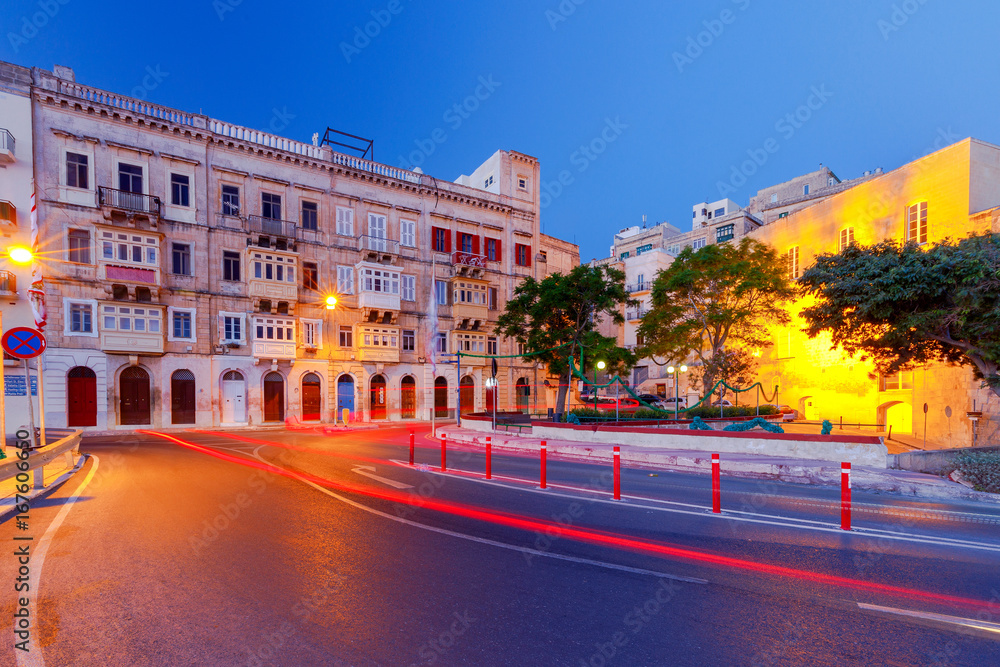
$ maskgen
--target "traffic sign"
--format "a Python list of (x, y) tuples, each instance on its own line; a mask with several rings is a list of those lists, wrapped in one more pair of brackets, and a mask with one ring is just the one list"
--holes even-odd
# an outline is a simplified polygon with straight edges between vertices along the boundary
[(498, 371), (498, 366), (496, 358), (492, 358), (492, 377), (496, 379)]
[(15, 327), (4, 333), (0, 341), (5, 352), (18, 359), (29, 359), (39, 356), (46, 348), (46, 339), (42, 333), (29, 327)]

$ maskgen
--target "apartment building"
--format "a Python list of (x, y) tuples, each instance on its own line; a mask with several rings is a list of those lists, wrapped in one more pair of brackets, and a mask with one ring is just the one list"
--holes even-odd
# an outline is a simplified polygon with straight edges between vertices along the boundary
[[(31, 77), (35, 162), (49, 316), (49, 346), (44, 358), (48, 423), (98, 429), (185, 426), (234, 426), (287, 421), (332, 422), (346, 409), (353, 419), (377, 421), (454, 416), (457, 411), (481, 410), (494, 402), (486, 358), (464, 357), (458, 365), (444, 354), (515, 354), (513, 344), (494, 335), (493, 326), (515, 286), (527, 276), (540, 277), (578, 264), (578, 247), (539, 232), (539, 161), (522, 153), (500, 150), (459, 184), (340, 153), (320, 142), (303, 143), (192, 113), (167, 108), (77, 83), (72, 69), (28, 70), (6, 65)], [(546, 387), (545, 371), (515, 358), (500, 362), (496, 400), (500, 408), (540, 409), (554, 403), (555, 389)]]

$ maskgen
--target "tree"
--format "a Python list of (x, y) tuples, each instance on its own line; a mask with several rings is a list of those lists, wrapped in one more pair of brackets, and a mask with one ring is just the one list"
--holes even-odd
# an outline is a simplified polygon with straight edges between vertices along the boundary
[[(701, 384), (702, 396), (707, 396), (709, 391), (720, 381), (725, 381), (729, 386), (744, 388), (754, 383), (756, 378), (757, 364), (756, 359), (747, 348), (733, 348), (728, 350), (722, 350), (704, 365), (692, 367), (691, 372), (691, 379), (696, 385)], [(719, 386), (719, 400), (725, 399), (727, 390), (725, 386)]]
[(624, 323), (622, 305), (636, 305), (624, 287), (625, 273), (612, 267), (580, 265), (567, 274), (555, 273), (539, 281), (529, 277), (519, 285), (498, 320), (495, 331), (524, 345), (526, 362), (547, 364), (549, 373), (560, 377), (556, 411), (561, 415), (565, 410), (566, 395), (572, 378), (568, 357), (579, 358), (580, 349), (586, 349), (585, 362), (596, 361), (589, 350), (614, 348), (620, 351), (612, 361), (620, 367), (628, 367), (629, 359), (634, 366), (634, 356), (618, 347), (614, 338), (603, 336), (596, 330), (597, 322), (604, 316), (616, 324)]
[(926, 250), (913, 243), (903, 244), (891, 240), (868, 247), (852, 245), (838, 254), (819, 255), (815, 265), (806, 271), (799, 282), (817, 301), (802, 312), (810, 338), (829, 331), (833, 343), (872, 362), (880, 373), (890, 374), (935, 361), (972, 366), (976, 377), (1000, 397), (1000, 234), (985, 234), (954, 241), (947, 240)]
[(797, 292), (786, 278), (784, 264), (772, 247), (744, 237), (738, 245), (721, 244), (709, 245), (695, 251), (688, 246), (668, 268), (659, 273), (652, 286), (652, 309), (643, 319), (638, 331), (646, 343), (638, 354), (643, 357), (666, 359), (666, 363), (679, 363), (693, 356), (699, 360), (704, 371), (703, 392), (715, 385), (722, 359), (716, 360), (732, 342), (737, 347), (760, 347), (769, 344), (767, 324), (786, 324), (790, 319), (784, 306)]

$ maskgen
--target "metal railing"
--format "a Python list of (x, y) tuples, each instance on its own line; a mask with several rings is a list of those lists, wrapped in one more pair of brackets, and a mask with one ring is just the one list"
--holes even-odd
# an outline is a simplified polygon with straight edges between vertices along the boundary
[(485, 268), (488, 260), (485, 255), (475, 254), (468, 252), (457, 251), (452, 253), (452, 265), (461, 265), (481, 268)]
[(384, 238), (371, 236), (361, 236), (358, 240), (358, 249), (364, 251), (384, 252), (385, 253), (398, 254), (400, 242)]
[(129, 192), (102, 186), (99, 189), (99, 200), (101, 205), (124, 210), (158, 216), (160, 212), (161, 200), (157, 197), (140, 193)]
[(626, 311), (626, 319), (630, 321), (643, 319), (642, 318), (651, 311), (648, 309), (640, 309), (638, 310), (634, 310)]
[(296, 227), (295, 223), (288, 221), (273, 219), (258, 215), (251, 215), (248, 219), (250, 233), (258, 233), (276, 236), (281, 236), (294, 239), (296, 236)]
[(216, 228), (227, 229), (237, 231), (246, 232), (246, 223), (241, 217), (218, 213), (216, 216)]
[(649, 283), (642, 282), (638, 283), (626, 285), (626, 290), (630, 293), (634, 293), (646, 291), (650, 290), (653, 284)]
[(17, 290), (17, 284), (16, 275), (10, 271), (0, 270), (0, 293), (16, 294)]
[(0, 151), (8, 151), (13, 154), (15, 153), (15, 140), (12, 134), (7, 130), (3, 128), (0, 128)]

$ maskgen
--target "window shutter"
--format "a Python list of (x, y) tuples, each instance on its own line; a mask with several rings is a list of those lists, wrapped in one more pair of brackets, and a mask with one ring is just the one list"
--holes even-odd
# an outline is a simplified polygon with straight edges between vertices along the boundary
[(532, 249), (530, 245), (525, 245), (526, 259), (526, 266), (531, 268), (532, 262)]
[(448, 253), (452, 253), (452, 235), (449, 230), (445, 230), (445, 248), (444, 252)]
[(502, 250), (502, 243), (500, 239), (496, 239), (496, 261), (501, 262), (503, 257)]
[(224, 316), (220, 315), (217, 316), (218, 332), (218, 339), (221, 343), (225, 338), (224, 320)]
[(472, 246), (474, 255), (480, 255), (480, 238), (477, 236), (473, 236)]

